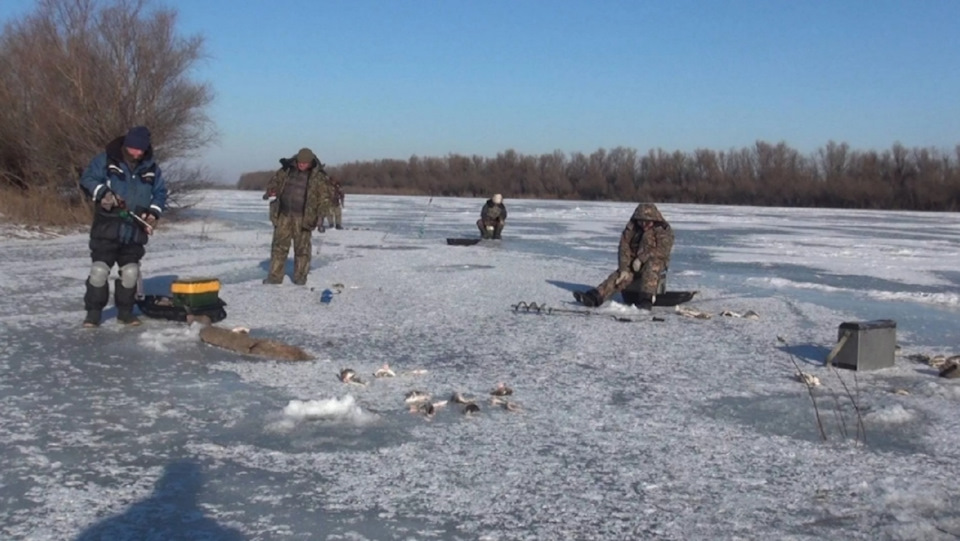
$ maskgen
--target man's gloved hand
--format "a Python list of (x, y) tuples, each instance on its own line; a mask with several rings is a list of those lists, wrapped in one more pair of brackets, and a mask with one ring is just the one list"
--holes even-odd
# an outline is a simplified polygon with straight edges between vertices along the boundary
[(631, 264), (631, 268), (632, 268), (634, 272), (639, 272), (642, 266), (642, 263), (639, 258), (635, 258), (632, 262)]
[(146, 212), (140, 212), (140, 213), (133, 215), (141, 220), (140, 224), (146, 233), (148, 235), (152, 235), (154, 231), (157, 219), (152, 213)]
[(617, 283), (621, 283), (629, 280), (633, 277), (631, 272), (627, 270), (622, 270), (624, 271), (621, 271), (617, 279)]
[(110, 211), (118, 205), (118, 201), (116, 197), (113, 192), (107, 190), (107, 193), (101, 198), (100, 203), (101, 208), (106, 211)]

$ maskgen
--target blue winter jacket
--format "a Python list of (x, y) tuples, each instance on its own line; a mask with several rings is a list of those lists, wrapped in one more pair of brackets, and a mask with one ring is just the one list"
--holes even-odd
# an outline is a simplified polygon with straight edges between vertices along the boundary
[(98, 203), (90, 235), (92, 239), (115, 241), (125, 244), (146, 244), (148, 239), (146, 233), (138, 223), (128, 216), (127, 212), (143, 213), (148, 212), (159, 218), (166, 208), (167, 190), (159, 167), (153, 159), (152, 147), (146, 150), (142, 159), (131, 169), (123, 158), (122, 147), (123, 137), (119, 137), (107, 144), (105, 151), (94, 157), (79, 180), (82, 187), (97, 204), (108, 192), (112, 192), (123, 205), (106, 212)]

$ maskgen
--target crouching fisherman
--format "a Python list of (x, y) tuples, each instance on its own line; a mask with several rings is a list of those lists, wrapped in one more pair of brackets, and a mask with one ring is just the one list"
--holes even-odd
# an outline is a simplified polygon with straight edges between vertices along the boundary
[(599, 306), (615, 294), (624, 290), (636, 280), (641, 280), (638, 308), (650, 310), (655, 302), (655, 297), (659, 289), (661, 278), (668, 268), (674, 240), (673, 230), (653, 203), (641, 203), (636, 207), (635, 211), (623, 230), (619, 244), (618, 269), (613, 272), (597, 287), (584, 292), (574, 292), (575, 299), (582, 304), (590, 307)]
[(117, 320), (126, 325), (139, 325), (140, 321), (133, 313), (139, 276), (139, 263), (145, 253), (145, 245), (166, 205), (167, 191), (160, 169), (154, 159), (149, 130), (142, 125), (130, 129), (126, 135), (118, 137), (107, 144), (104, 152), (94, 157), (80, 179), (81, 186), (95, 203), (95, 213), (90, 232), (91, 268), (86, 284), (84, 327), (98, 327), (109, 296), (108, 278), (114, 264), (118, 265), (120, 278), (115, 283), (115, 303), (118, 312)]
[(481, 235), (481, 239), (489, 239), (500, 240), (507, 216), (507, 211), (503, 202), (502, 194), (494, 194), (484, 205), (481, 210), (481, 217), (476, 223)]

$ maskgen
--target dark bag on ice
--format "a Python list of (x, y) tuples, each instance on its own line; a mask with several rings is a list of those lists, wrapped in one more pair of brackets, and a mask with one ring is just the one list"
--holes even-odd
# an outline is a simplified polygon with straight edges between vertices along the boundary
[(211, 304), (200, 306), (176, 305), (172, 296), (147, 295), (137, 301), (138, 308), (145, 316), (158, 319), (164, 319), (173, 321), (186, 322), (189, 315), (196, 316), (208, 316), (213, 323), (223, 320), (227, 317), (225, 309), (226, 303), (219, 298)]

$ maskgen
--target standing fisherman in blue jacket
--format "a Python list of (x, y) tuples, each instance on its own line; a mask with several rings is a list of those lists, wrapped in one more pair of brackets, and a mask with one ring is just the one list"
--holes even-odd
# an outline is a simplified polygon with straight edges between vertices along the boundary
[(94, 157), (80, 179), (81, 186), (95, 203), (95, 213), (90, 232), (91, 270), (86, 282), (84, 327), (98, 327), (109, 296), (108, 278), (114, 264), (118, 265), (120, 278), (115, 282), (115, 303), (118, 312), (117, 319), (123, 324), (136, 326), (141, 322), (133, 313), (139, 276), (139, 263), (145, 252), (145, 245), (166, 205), (167, 191), (160, 169), (154, 159), (149, 130), (144, 126), (137, 126), (130, 129), (126, 135), (118, 137), (107, 144), (104, 152)]

